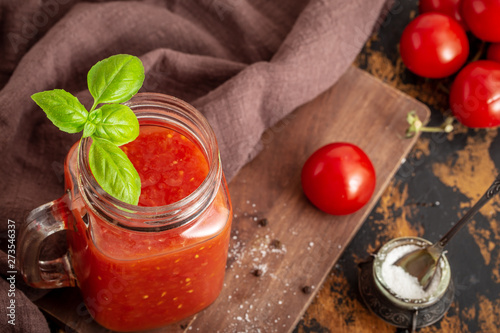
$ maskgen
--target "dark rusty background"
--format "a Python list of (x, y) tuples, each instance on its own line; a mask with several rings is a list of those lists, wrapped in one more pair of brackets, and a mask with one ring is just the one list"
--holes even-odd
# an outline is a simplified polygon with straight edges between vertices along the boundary
[[(435, 241), (443, 235), (487, 189), (500, 169), (500, 137), (497, 129), (475, 130), (456, 124), (455, 130), (449, 134), (423, 134), (390, 184), (367, 220), (328, 277), (317, 296), (295, 329), (294, 333), (313, 332), (404, 332), (388, 325), (369, 311), (362, 302), (357, 288), (358, 264), (388, 240), (395, 237), (414, 235)], [(455, 285), (455, 300), (442, 320), (436, 324), (419, 330), (419, 332), (500, 332), (500, 235), (499, 216), (500, 198), (494, 198), (447, 246), (449, 260), (452, 270), (452, 279)], [(432, 112), (430, 125), (439, 126), (450, 112), (447, 93), (454, 77), (438, 80), (432, 80), (418, 77), (407, 70), (401, 60), (398, 47), (403, 28), (418, 14), (418, 0), (405, 1), (399, 0), (394, 3), (380, 29), (373, 34), (354, 64), (392, 86), (428, 105)], [(471, 45), (470, 60), (476, 56), (484, 58), (486, 46), (469, 34)]]

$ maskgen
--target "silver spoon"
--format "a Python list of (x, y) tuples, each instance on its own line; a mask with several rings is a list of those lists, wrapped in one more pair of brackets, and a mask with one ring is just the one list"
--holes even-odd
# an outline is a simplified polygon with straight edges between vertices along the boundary
[(404, 255), (393, 264), (401, 267), (409, 274), (417, 278), (424, 290), (427, 290), (436, 272), (437, 265), (444, 251), (444, 247), (449, 241), (466, 223), (470, 221), (475, 214), (495, 195), (500, 191), (500, 174), (486, 192), (466, 214), (437, 242), (424, 248), (416, 250)]

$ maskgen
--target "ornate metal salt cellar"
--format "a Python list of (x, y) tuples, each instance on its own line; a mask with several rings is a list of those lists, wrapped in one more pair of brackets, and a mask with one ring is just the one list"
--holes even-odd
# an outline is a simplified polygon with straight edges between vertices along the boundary
[(439, 279), (436, 286), (427, 298), (415, 299), (410, 299), (402, 297), (391, 290), (383, 277), (382, 270), (382, 266), (387, 257), (390, 252), (400, 246), (407, 245), (412, 245), (420, 247), (430, 246), (430, 242), (421, 238), (413, 237), (395, 238), (384, 245), (369, 261), (360, 264), (359, 289), (362, 297), (367, 307), (380, 318), (392, 325), (401, 328), (406, 328), (415, 333), (416, 329), (434, 324), (442, 318), (449, 308), (453, 300), (454, 294), (454, 287), (451, 279), (451, 275), (449, 263), (445, 256), (440, 259), (440, 275), (435, 277)]

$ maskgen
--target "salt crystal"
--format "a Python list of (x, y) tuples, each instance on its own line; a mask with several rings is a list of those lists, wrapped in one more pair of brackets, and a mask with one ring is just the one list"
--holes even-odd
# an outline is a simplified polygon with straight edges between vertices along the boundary
[(267, 272), (268, 268), (267, 262), (266, 264), (259, 264), (258, 266), (254, 267), (254, 270), (260, 270), (261, 276), (265, 274)]
[(423, 299), (432, 296), (436, 291), (441, 277), (440, 270), (438, 269), (435, 276), (432, 280), (428, 289), (425, 291), (419, 283), (417, 278), (411, 275), (399, 266), (394, 265), (395, 262), (404, 255), (413, 251), (420, 249), (418, 245), (405, 245), (399, 246), (389, 252), (386, 257), (382, 265), (381, 271), (382, 277), (389, 289), (395, 294), (406, 299)]

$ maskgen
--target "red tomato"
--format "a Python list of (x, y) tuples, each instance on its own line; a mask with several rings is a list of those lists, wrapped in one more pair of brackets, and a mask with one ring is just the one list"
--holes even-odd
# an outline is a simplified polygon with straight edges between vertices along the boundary
[(487, 59), (490, 60), (495, 61), (500, 63), (500, 43), (494, 43), (490, 45), (487, 52)]
[(500, 20), (500, 0), (462, 0), (462, 15), (467, 25), (475, 36), (485, 41), (492, 42), (500, 42), (500, 28), (499, 24)]
[(310, 156), (303, 166), (301, 176), (302, 187), (305, 194), (314, 205), (321, 210), (327, 213), (335, 215), (344, 215), (352, 213), (358, 210), (366, 204), (370, 199), (375, 189), (376, 177), (374, 168), (368, 156), (358, 146), (348, 143), (341, 142), (329, 144), (319, 149)]
[(455, 19), (459, 23), (460, 23), (465, 30), (469, 30), (461, 14), (461, 0), (419, 0), (419, 13), (422, 14), (429, 12), (436, 12), (447, 15)]
[(452, 85), (450, 92), (450, 106), (455, 117), (463, 124), (468, 127), (479, 128), (495, 127), (500, 125), (500, 63), (488, 60), (480, 60), (471, 63), (462, 69), (456, 77)]
[(431, 78), (442, 78), (450, 75), (459, 70), (466, 61), (469, 53), (469, 46), (468, 39), (464, 30), (456, 21), (448, 16), (438, 13), (427, 13), (419, 16), (408, 24), (403, 33), (400, 42), (400, 51), (402, 60), (409, 70), (420, 76)]

